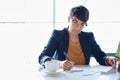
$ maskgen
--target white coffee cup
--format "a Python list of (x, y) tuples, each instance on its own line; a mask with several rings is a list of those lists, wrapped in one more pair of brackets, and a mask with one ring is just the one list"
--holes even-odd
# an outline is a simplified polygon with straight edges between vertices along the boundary
[(45, 70), (49, 72), (56, 72), (59, 68), (60, 64), (59, 61), (55, 60), (50, 60), (52, 61), (46, 61), (45, 64)]

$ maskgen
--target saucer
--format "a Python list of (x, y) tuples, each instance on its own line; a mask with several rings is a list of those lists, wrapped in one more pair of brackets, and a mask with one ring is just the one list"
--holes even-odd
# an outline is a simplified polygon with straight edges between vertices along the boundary
[(54, 75), (59, 73), (63, 71), (63, 69), (58, 69), (57, 71), (53, 72), (48, 71), (45, 69), (43, 69), (42, 72), (46, 73), (44, 74)]

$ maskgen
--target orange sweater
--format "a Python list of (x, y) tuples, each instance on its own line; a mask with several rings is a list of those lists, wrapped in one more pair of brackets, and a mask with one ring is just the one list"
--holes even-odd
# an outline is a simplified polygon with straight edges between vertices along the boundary
[(76, 43), (70, 40), (69, 44), (68, 53), (68, 57), (70, 61), (74, 61), (75, 63), (75, 65), (85, 65), (86, 63), (85, 62), (85, 58), (81, 48), (80, 42), (78, 42)]

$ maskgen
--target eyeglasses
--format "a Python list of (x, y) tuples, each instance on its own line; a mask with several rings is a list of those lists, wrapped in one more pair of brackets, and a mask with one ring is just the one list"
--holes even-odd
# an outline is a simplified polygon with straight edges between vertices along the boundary
[(81, 23), (81, 21), (76, 19), (72, 19), (72, 24), (78, 25), (76, 24), (83, 26), (87, 26), (87, 23)]

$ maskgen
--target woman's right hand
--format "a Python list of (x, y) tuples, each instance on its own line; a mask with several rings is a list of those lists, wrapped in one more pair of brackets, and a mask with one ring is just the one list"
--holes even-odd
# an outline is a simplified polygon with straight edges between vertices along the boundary
[(69, 70), (74, 66), (74, 62), (73, 61), (65, 60), (66, 61), (61, 61), (61, 66), (63, 69), (64, 70)]

